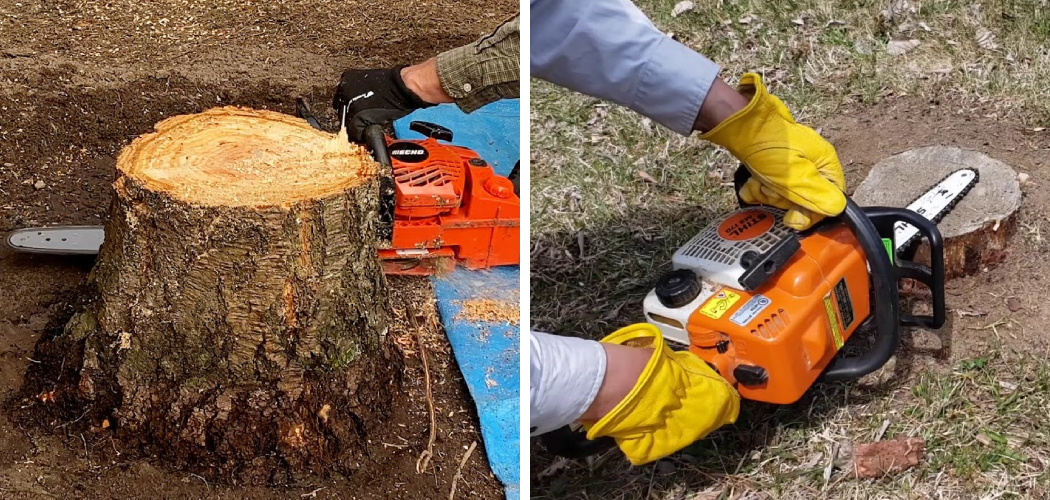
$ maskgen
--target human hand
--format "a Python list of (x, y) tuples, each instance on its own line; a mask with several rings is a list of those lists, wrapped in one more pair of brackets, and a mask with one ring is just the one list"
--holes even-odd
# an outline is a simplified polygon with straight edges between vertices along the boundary
[(784, 221), (786, 225), (798, 230), (807, 229), (825, 217), (839, 215), (845, 209), (845, 180), (835, 148), (811, 128), (796, 123), (784, 104), (780, 100), (768, 93), (758, 74), (750, 73), (742, 77), (738, 90), (751, 99), (746, 107), (730, 116), (701, 137), (725, 148), (751, 171), (753, 177), (744, 184), (739, 193), (745, 203), (774, 206), (786, 210)]
[(372, 124), (383, 125), (401, 118), (415, 110), (430, 107), (439, 103), (453, 101), (443, 91), (437, 78), (436, 64), (431, 60), (418, 65), (379, 69), (350, 69), (344, 72), (333, 98), (333, 107), (346, 122), (349, 138), (360, 143), (364, 128)]
[[(580, 420), (591, 440), (611, 435), (632, 464), (639, 465), (663, 458), (705, 437), (714, 430), (726, 424), (735, 422), (739, 412), (739, 393), (700, 358), (689, 352), (674, 352), (666, 344), (658, 329), (650, 324), (640, 323), (620, 329), (600, 341), (610, 346), (607, 373), (619, 373), (621, 366), (615, 366), (617, 359), (629, 360), (644, 352), (649, 361), (639, 371), (628, 365), (624, 371), (630, 372), (634, 384), (612, 409), (602, 408), (599, 400)], [(623, 381), (603, 381), (603, 391), (606, 383), (618, 384)], [(610, 354), (625, 350), (622, 357)]]

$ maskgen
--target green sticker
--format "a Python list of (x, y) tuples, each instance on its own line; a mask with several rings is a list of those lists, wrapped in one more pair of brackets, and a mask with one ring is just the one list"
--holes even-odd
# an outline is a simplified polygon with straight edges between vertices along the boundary
[(893, 248), (894, 247), (893, 243), (892, 238), (882, 238), (883, 243), (889, 257), (890, 263), (894, 265), (894, 257), (895, 259)]

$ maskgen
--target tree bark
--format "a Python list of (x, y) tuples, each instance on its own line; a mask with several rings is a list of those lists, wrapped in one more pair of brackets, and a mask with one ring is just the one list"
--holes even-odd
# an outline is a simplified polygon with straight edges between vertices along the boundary
[[(978, 152), (951, 147), (934, 146), (910, 150), (883, 160), (875, 165), (853, 194), (854, 199), (860, 206), (881, 206), (904, 207), (952, 172), (964, 167), (975, 168), (979, 173), (979, 181), (971, 190), (937, 225), (944, 239), (945, 276), (947, 280), (974, 274), (998, 264), (1006, 257), (1008, 244), (1015, 231), (1016, 217), (1023, 197), (1016, 172), (1006, 164)], [(914, 260), (929, 264), (929, 246), (924, 240), (914, 248)]]
[(247, 468), (265, 476), (276, 470), (350, 469), (371, 428), (381, 423), (400, 382), (399, 356), (394, 355), (386, 335), (389, 314), (385, 279), (377, 257), (378, 167), (364, 149), (349, 143), (344, 135), (334, 136), (312, 129), (302, 120), (277, 113), (226, 107), (164, 120), (153, 133), (135, 139), (120, 155), (104, 245), (89, 279), (98, 297), (69, 322), (61, 339), (66, 351), (83, 353), (75, 381), (65, 397), (107, 413), (121, 436), (187, 462), (207, 461), (222, 469)]

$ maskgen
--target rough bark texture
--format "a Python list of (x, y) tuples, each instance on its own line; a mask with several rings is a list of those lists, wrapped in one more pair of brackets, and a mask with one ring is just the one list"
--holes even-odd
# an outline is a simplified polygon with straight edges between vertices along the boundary
[[(275, 470), (352, 469), (369, 430), (382, 421), (399, 384), (399, 357), (393, 355), (386, 334), (388, 317), (386, 283), (375, 251), (378, 186), (372, 165), (363, 151), (340, 152), (361, 166), (363, 179), (354, 186), (335, 190), (313, 187), (320, 195), (285, 204), (260, 205), (242, 197), (237, 205), (216, 204), (214, 192), (206, 196), (210, 203), (191, 203), (183, 193), (175, 197), (125, 163), (159, 161), (134, 143), (121, 154), (105, 242), (89, 281), (97, 288), (97, 299), (70, 321), (61, 340), (69, 351), (83, 351), (79, 372), (68, 397), (101, 411), (109, 411), (121, 437), (139, 444), (157, 443), (156, 451), (198, 464), (205, 461), (226, 470), (244, 470), (265, 482)], [(262, 121), (285, 120), (288, 127), (299, 127), (299, 121), (278, 114), (225, 108), (192, 117), (206, 123), (220, 113), (231, 113), (251, 127)], [(165, 128), (163, 121), (158, 136), (135, 140), (156, 141), (178, 136), (180, 128)], [(222, 168), (222, 175), (243, 175), (242, 170)], [(314, 168), (309, 161), (294, 168)]]
[[(944, 239), (944, 249), (946, 280), (971, 275), (998, 264), (1005, 258), (1009, 241), (1015, 230), (1017, 213), (1021, 204), (1022, 194), (1016, 172), (1005, 164), (978, 152), (949, 147), (935, 146), (915, 149), (884, 159), (874, 166), (868, 176), (854, 192), (853, 198), (861, 206), (877, 205), (882, 206), (905, 207), (924, 192), (952, 172), (964, 167), (977, 168), (980, 177), (977, 184), (938, 225)], [(915, 251), (915, 261), (929, 263), (929, 246), (924, 240)]]

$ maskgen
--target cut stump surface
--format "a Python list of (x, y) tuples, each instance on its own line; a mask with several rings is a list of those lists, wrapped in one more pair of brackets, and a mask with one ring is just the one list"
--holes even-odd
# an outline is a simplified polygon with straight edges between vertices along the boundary
[[(976, 168), (979, 173), (979, 181), (972, 189), (938, 225), (944, 241), (946, 279), (968, 276), (995, 265), (1005, 258), (1008, 243), (1015, 230), (1016, 218), (1022, 199), (1022, 193), (1016, 172), (1008, 165), (978, 152), (951, 147), (933, 146), (910, 150), (887, 158), (877, 163), (852, 195), (859, 206), (874, 206), (905, 207), (923, 193), (951, 173), (961, 168)], [(929, 246), (923, 241), (916, 250), (915, 260), (928, 263)]]
[(275, 471), (350, 469), (363, 458), (360, 452), (370, 430), (382, 423), (399, 385), (399, 362), (386, 335), (390, 313), (385, 279), (377, 256), (378, 167), (364, 149), (340, 137), (314, 130), (302, 120), (279, 113), (228, 107), (168, 119), (157, 125), (156, 132), (137, 138), (120, 154), (104, 244), (88, 282), (94, 294), (44, 353), (76, 359), (56, 392), (59, 407), (89, 408), (97, 420), (110, 419), (125, 442), (155, 447), (157, 453), (225, 474), (236, 471), (252, 482), (273, 481)]

